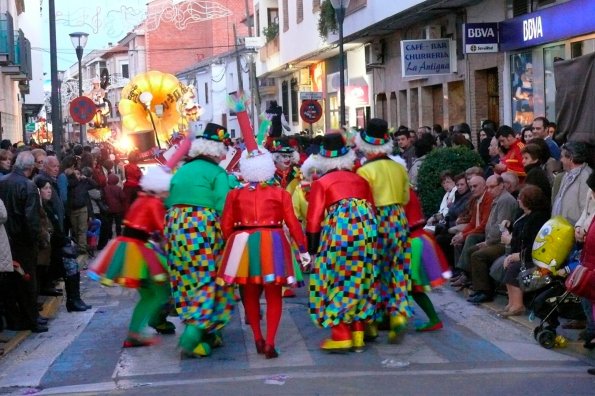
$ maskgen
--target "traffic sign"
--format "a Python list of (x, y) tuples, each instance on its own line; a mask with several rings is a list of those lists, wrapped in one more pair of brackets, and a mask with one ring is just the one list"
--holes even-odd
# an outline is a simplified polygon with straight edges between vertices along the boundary
[(322, 100), (323, 98), (323, 93), (321, 92), (300, 92), (299, 94), (300, 100)]
[(300, 108), (300, 115), (303, 121), (310, 124), (316, 123), (322, 116), (322, 108), (319, 102), (315, 100), (304, 100)]
[(88, 123), (92, 120), (95, 115), (97, 111), (97, 107), (95, 103), (89, 98), (85, 96), (80, 96), (70, 101), (70, 114), (74, 121), (80, 124)]

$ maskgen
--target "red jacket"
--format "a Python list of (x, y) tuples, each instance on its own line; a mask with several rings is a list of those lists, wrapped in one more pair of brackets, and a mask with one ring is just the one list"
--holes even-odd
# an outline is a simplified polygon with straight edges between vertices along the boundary
[(112, 214), (123, 214), (126, 210), (127, 204), (127, 200), (125, 195), (121, 187), (116, 184), (120, 181), (119, 180), (118, 176), (114, 174), (110, 174), (107, 178), (107, 184), (104, 188), (104, 200), (108, 208), (108, 212)]
[(360, 176), (350, 171), (340, 170), (327, 173), (313, 182), (311, 187), (308, 207), (306, 231), (310, 233), (316, 233), (320, 232), (326, 209), (333, 204), (343, 199), (363, 199), (368, 201), (374, 206), (373, 197), (368, 182)]
[(462, 232), (465, 238), (471, 234), (484, 234), (486, 225), (490, 214), (492, 205), (493, 197), (486, 191), (481, 202), (479, 206), (479, 211), (477, 211), (477, 198), (472, 198), (468, 204), (471, 211), (471, 217), (469, 222)]
[(263, 184), (250, 184), (243, 187), (230, 191), (227, 196), (221, 219), (221, 228), (225, 239), (229, 238), (234, 231), (244, 228), (280, 228), (286, 224), (292, 237), (296, 242), (301, 252), (306, 252), (306, 241), (300, 224), (294, 212), (291, 195), (281, 187)]
[(133, 228), (147, 233), (158, 232), (162, 235), (165, 224), (165, 208), (161, 199), (153, 195), (149, 195), (141, 191), (136, 199), (126, 214), (123, 223), (126, 227)]

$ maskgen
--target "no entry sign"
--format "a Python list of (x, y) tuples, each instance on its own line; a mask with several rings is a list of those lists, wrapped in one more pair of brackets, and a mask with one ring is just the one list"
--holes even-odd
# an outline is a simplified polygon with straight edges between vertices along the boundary
[(310, 124), (316, 123), (322, 116), (322, 108), (319, 102), (315, 100), (304, 100), (301, 105), (300, 110), (300, 115), (303, 121)]
[(87, 123), (91, 121), (95, 115), (97, 111), (97, 107), (95, 103), (89, 98), (85, 96), (81, 96), (72, 100), (70, 104), (70, 114), (74, 121), (80, 124)]

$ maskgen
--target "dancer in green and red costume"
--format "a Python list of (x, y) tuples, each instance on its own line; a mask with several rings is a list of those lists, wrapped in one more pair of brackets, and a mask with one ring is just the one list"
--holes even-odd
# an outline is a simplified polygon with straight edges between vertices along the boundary
[(354, 137), (356, 146), (364, 155), (366, 160), (362, 166), (357, 169), (357, 173), (369, 183), (376, 207), (376, 216), (378, 224), (377, 253), (376, 265), (378, 273), (377, 284), (380, 296), (376, 309), (375, 317), (368, 325), (366, 337), (372, 339), (378, 336), (378, 324), (388, 322), (390, 327), (388, 337), (390, 343), (399, 342), (406, 329), (407, 322), (413, 312), (409, 296), (410, 285), (410, 255), (409, 230), (407, 219), (405, 215), (404, 206), (409, 200), (409, 182), (406, 168), (388, 157), (393, 151), (393, 142), (389, 135), (387, 122), (381, 119), (375, 118), (369, 120), (367, 128)]
[[(226, 245), (217, 281), (222, 284), (237, 284), (243, 287), (243, 301), (248, 321), (253, 332), (257, 353), (264, 354), (267, 359), (278, 357), (278, 353), (275, 347), (276, 333), (280, 322), (282, 310), (282, 286), (294, 287), (303, 284), (300, 269), (282, 226), (286, 225), (292, 238), (299, 247), (301, 261), (303, 265), (309, 265), (310, 257), (306, 250), (306, 241), (300, 224), (293, 211), (290, 194), (274, 181), (275, 166), (271, 154), (264, 149), (257, 147), (246, 110), (237, 113), (246, 146), (239, 163), (241, 177), (246, 184), (239, 188), (233, 190), (228, 194), (222, 216), (221, 226)], [(260, 324), (260, 296), (263, 288), (267, 304), (266, 317), (266, 337), (263, 336)]]
[(409, 223), (411, 247), (411, 277), (412, 285), (411, 296), (428, 317), (428, 322), (417, 326), (415, 331), (426, 332), (443, 329), (443, 325), (437, 314), (433, 305), (426, 292), (445, 283), (452, 275), (447, 260), (432, 234), (424, 230), (426, 222), (419, 200), (415, 192), (411, 189), (409, 202), (405, 207), (405, 212)]
[(235, 301), (232, 287), (216, 284), (217, 267), (223, 250), (223, 240), (220, 227), (220, 216), (228, 193), (235, 184), (223, 168), (218, 165), (226, 156), (229, 136), (225, 127), (209, 122), (201, 135), (192, 140), (188, 153), (189, 159), (175, 172), (171, 182), (170, 194), (166, 202), (167, 208), (165, 233), (167, 240), (166, 249), (168, 260), (172, 290), (176, 311), (186, 327), (179, 341), (183, 357), (196, 357), (209, 356), (213, 347), (223, 345), (220, 331), (228, 321)]
[(175, 327), (172, 322), (167, 322), (162, 312), (170, 297), (170, 290), (165, 257), (157, 246), (158, 242), (151, 243), (155, 238), (153, 234), (161, 235), (164, 228), (165, 209), (162, 201), (168, 194), (171, 175), (159, 167), (149, 169), (140, 181), (141, 191), (124, 218), (122, 235), (110, 241), (98, 256), (88, 272), (90, 276), (105, 285), (119, 284), (125, 287), (136, 288), (140, 295), (140, 299), (134, 309), (130, 324), (127, 338), (124, 342), (123, 347), (135, 347), (153, 345), (157, 339), (143, 335), (143, 331), (147, 324), (155, 328), (159, 333), (170, 334), (175, 333)]
[(376, 255), (377, 224), (373, 204), (372, 192), (366, 180), (352, 172), (355, 160), (355, 153), (345, 145), (343, 137), (338, 133), (324, 135), (319, 155), (314, 157), (314, 165), (323, 175), (312, 183), (309, 198), (306, 231), (310, 254), (316, 254), (310, 278), (310, 293), (309, 298), (310, 316), (317, 325), (331, 329), (331, 337), (322, 343), (321, 348), (327, 351), (345, 351), (354, 347), (358, 352), (363, 348), (363, 323), (373, 317), (377, 298), (375, 284), (377, 274), (375, 265)]

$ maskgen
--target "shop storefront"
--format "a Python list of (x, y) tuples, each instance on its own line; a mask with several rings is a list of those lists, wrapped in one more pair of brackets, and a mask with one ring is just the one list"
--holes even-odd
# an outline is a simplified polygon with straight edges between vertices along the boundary
[(500, 51), (506, 51), (505, 62), (508, 80), (505, 84), (505, 97), (511, 97), (509, 103), (505, 103), (505, 121), (518, 130), (524, 125), (529, 124), (535, 117), (544, 115), (551, 121), (556, 121), (554, 62), (559, 60), (570, 59), (590, 53), (595, 52), (595, 1), (591, 0), (572, 0), (568, 2), (500, 22)]

